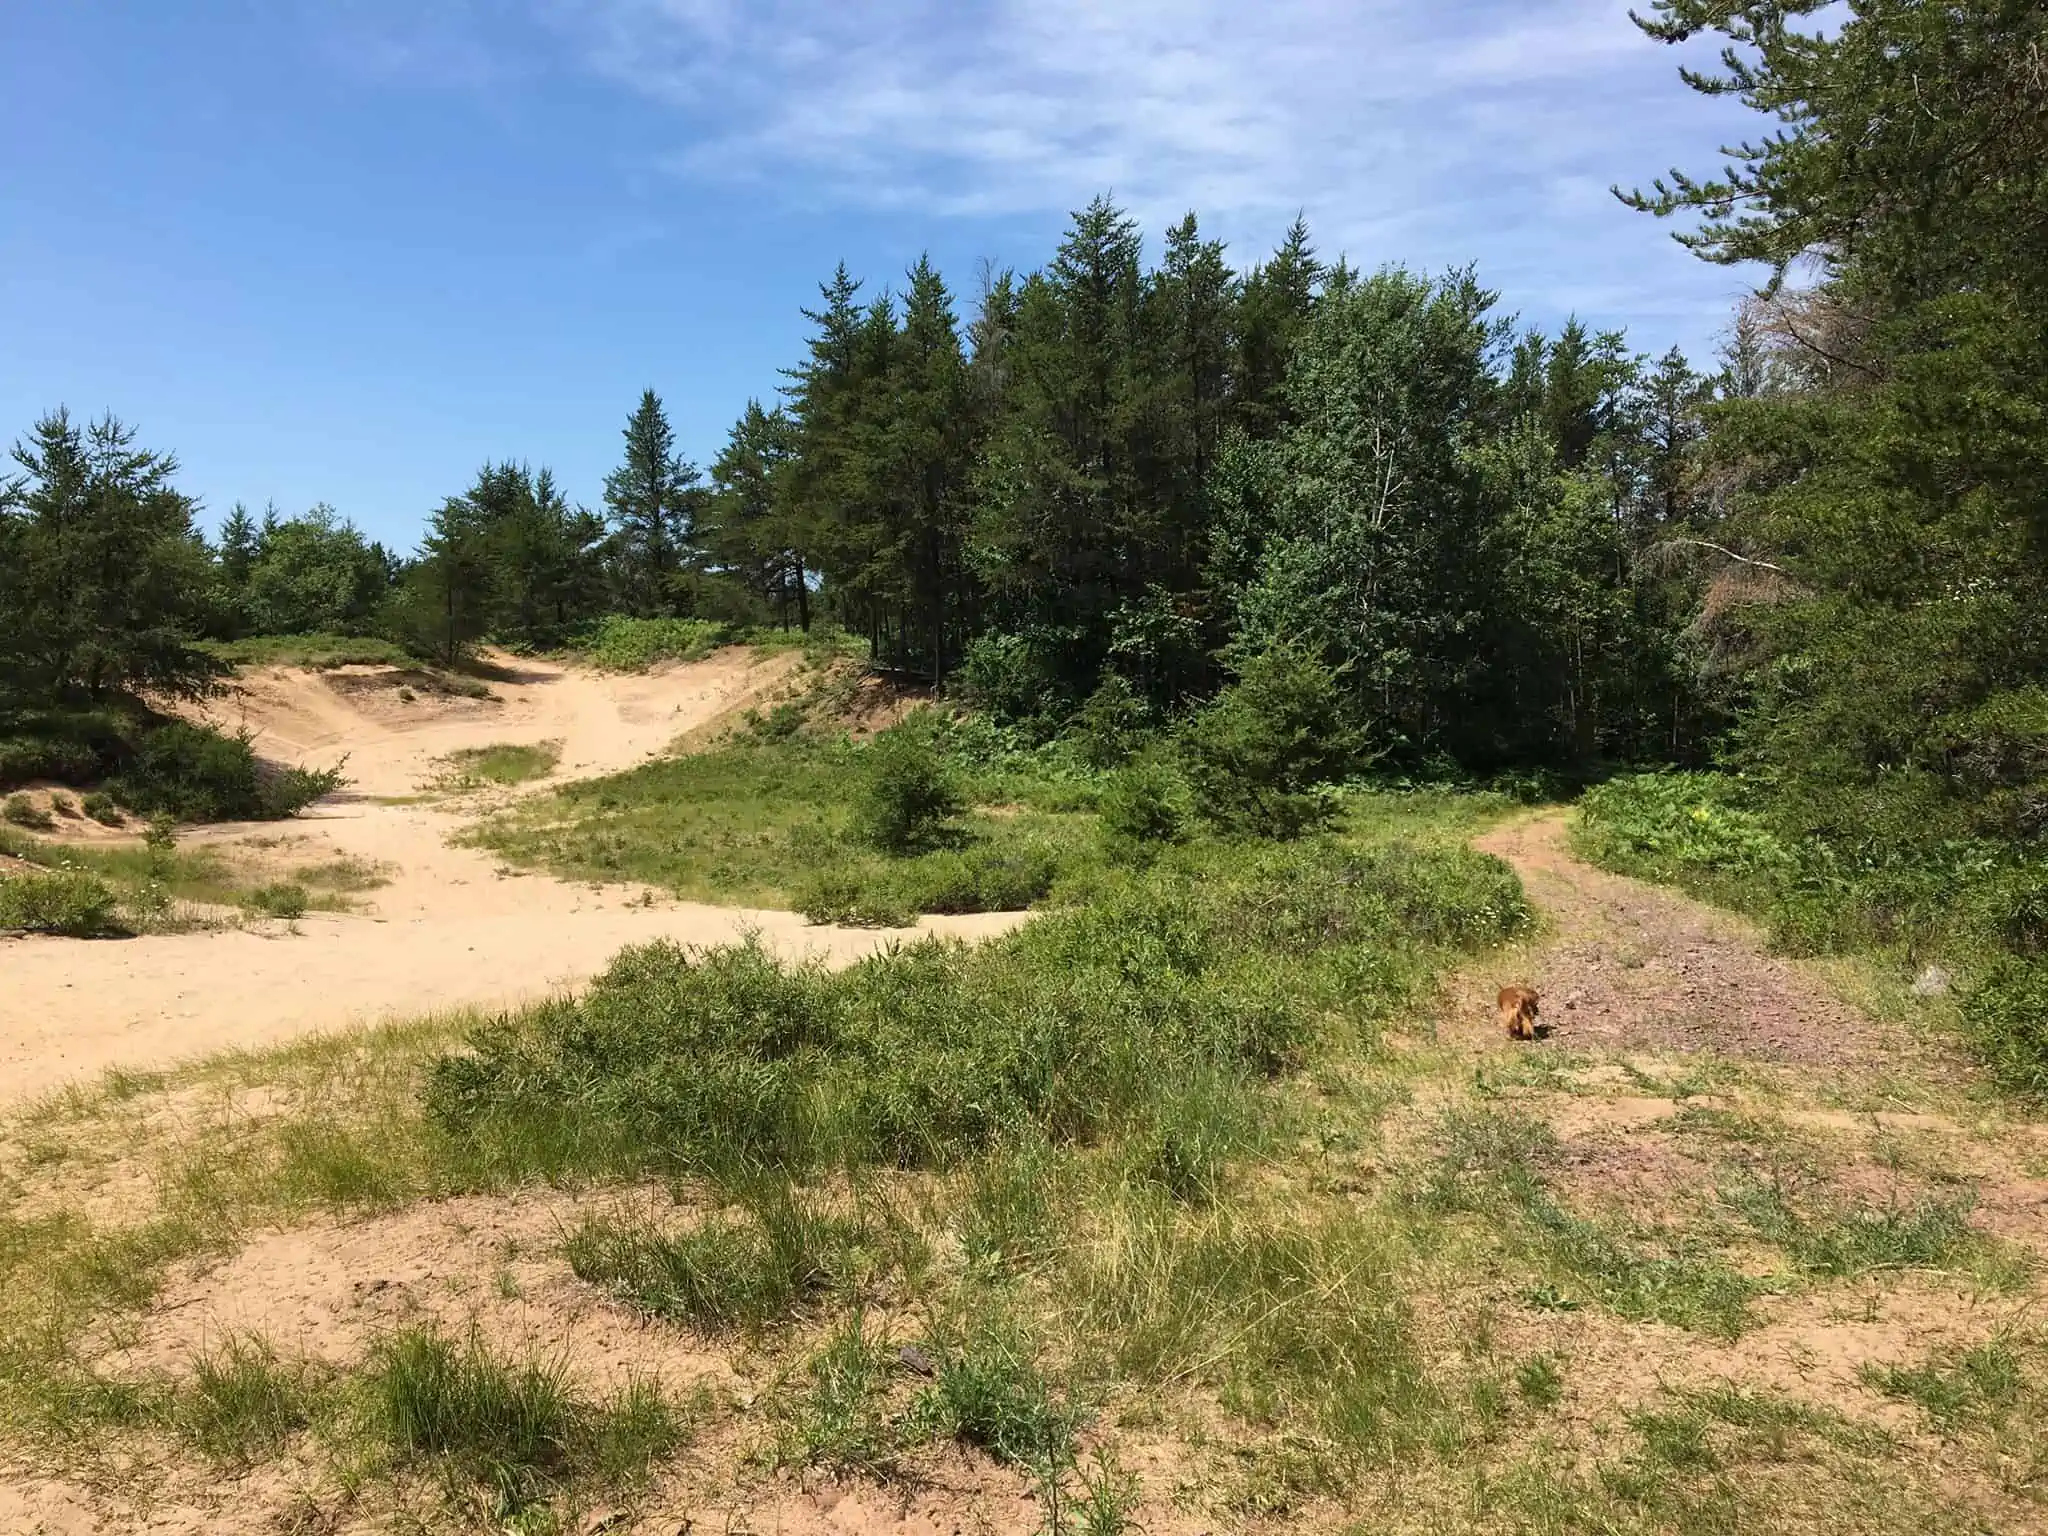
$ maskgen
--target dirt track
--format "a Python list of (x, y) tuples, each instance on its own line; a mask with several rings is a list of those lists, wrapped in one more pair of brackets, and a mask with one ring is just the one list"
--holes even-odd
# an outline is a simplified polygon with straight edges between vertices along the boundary
[[(585, 887), (535, 875), (507, 877), (492, 854), (451, 845), (448, 837), (485, 807), (475, 799), (402, 803), (435, 778), (437, 761), (453, 750), (502, 742), (563, 744), (556, 781), (621, 770), (658, 753), (678, 735), (777, 687), (796, 661), (732, 652), (653, 675), (618, 677), (507, 657), (510, 681), (492, 683), (493, 700), (398, 696), (394, 688), (358, 688), (363, 668), (324, 674), (275, 667), (253, 673), (213, 711), (222, 724), (255, 729), (259, 752), (279, 761), (320, 765), (345, 757), (350, 786), (289, 824), (211, 828), (192, 839), (229, 844), (282, 837), (292, 862), (304, 864), (346, 855), (383, 865), (392, 878), (347, 916), (307, 916), (296, 929), (180, 934), (116, 941), (0, 940), (0, 1101), (35, 1095), (112, 1067), (157, 1067), (220, 1049), (256, 1047), (348, 1025), (468, 1006), (499, 1006), (557, 991), (593, 975), (624, 945), (660, 938), (712, 944), (754, 929), (780, 951), (850, 959), (889, 940), (871, 931), (807, 927), (797, 915), (675, 902), (636, 886)], [(1015, 919), (997, 916), (926, 920), (926, 930), (970, 934), (998, 931)]]

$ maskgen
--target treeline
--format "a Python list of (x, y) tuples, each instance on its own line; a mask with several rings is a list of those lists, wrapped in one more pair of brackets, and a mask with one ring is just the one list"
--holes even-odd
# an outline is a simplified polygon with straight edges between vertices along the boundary
[(1298, 222), (1269, 260), (1240, 272), (1189, 216), (1150, 265), (1133, 221), (1100, 200), (1081, 212), (1042, 271), (985, 273), (964, 324), (952, 291), (928, 261), (871, 299), (843, 268), (824, 287), (808, 347), (775, 405), (749, 404), (706, 474), (686, 459), (652, 390), (629, 418), (601, 513), (572, 504), (546, 469), (494, 463), (430, 514), (418, 549), (395, 555), (324, 506), (293, 517), (233, 509), (209, 543), (173, 483), (173, 460), (137, 449), (127, 428), (51, 415), (22, 442), (0, 534), (9, 543), (12, 691), (49, 696), (202, 686), (211, 668), (178, 639), (303, 632), (386, 636), (450, 663), (479, 641), (559, 646), (604, 614), (706, 618), (734, 625), (834, 623), (868, 638), (877, 664), (952, 682), (1000, 717), (1050, 735), (1093, 700), (1161, 723), (1211, 695), (1253, 655), (1284, 642), (1334, 669), (1364, 756), (1413, 770), (1560, 767), (1702, 754), (1719, 719), (1689, 632), (1693, 580), (1647, 569), (1644, 556), (1676, 535), (1711, 532), (1718, 515), (1695, 470), (1705, 405), (1740, 388), (1739, 374), (1700, 375), (1675, 351), (1653, 362), (1605, 331), (1516, 332), (1475, 276), (1327, 266)]
[(1104, 690), (1161, 720), (1212, 694), (1253, 655), (1282, 642), (1311, 650), (1336, 672), (1369, 756), (1410, 769), (1569, 766), (1702, 753), (1718, 718), (1691, 647), (1692, 578), (1646, 570), (1644, 554), (1677, 535), (1710, 532), (1716, 515), (1693, 470), (1707, 402), (1736, 387), (1728, 375), (1702, 376), (1675, 350), (1652, 362), (1611, 331), (1518, 332), (1472, 273), (1365, 272), (1321, 261), (1299, 222), (1264, 263), (1240, 272), (1191, 216), (1169, 232), (1153, 265), (1130, 218), (1100, 200), (1077, 215), (1049, 264), (1034, 273), (984, 272), (964, 322), (954, 292), (926, 261), (873, 298), (842, 268), (823, 287), (810, 341), (775, 409), (750, 404), (717, 462), (699, 521), (701, 558), (780, 610), (807, 606), (868, 637), (879, 663), (956, 682), (998, 715), (1051, 731)]
[[(1696, 861), (1751, 868), (1802, 947), (1897, 947), (1915, 960), (2008, 957), (1965, 1002), (1984, 1047), (2017, 1082), (2048, 1090), (2048, 724), (2048, 42), (2048, 9), (2022, 0), (1873, 0), (1853, 6), (1661, 0), (1643, 26), (1671, 43), (1717, 34), (1726, 47), (1720, 68), (1690, 77), (1696, 89), (1743, 100), (1773, 127), (1705, 179), (1678, 172), (1627, 199), (1647, 211), (1688, 221), (1680, 237), (1710, 262), (1761, 264), (1771, 279), (1738, 322), (1745, 386), (1711, 409), (1698, 463), (1719, 512), (1718, 549), (1698, 550), (1708, 582), (1693, 624), (1733, 709), (1721, 760), (1742, 772), (1717, 792), (1767, 825), (1766, 856), (1700, 850)], [(1662, 857), (1694, 845), (1668, 825), (1637, 839)], [(1708, 826), (1717, 807), (1693, 805), (1687, 818)], [(1670, 802), (1645, 794), (1630, 817)]]

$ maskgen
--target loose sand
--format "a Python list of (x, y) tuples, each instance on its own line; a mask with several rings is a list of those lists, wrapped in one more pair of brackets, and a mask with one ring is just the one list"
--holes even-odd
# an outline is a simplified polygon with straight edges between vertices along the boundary
[[(345, 757), (349, 787), (288, 823), (208, 828), (189, 841), (278, 848), (296, 865), (348, 856), (379, 864), (391, 878), (348, 915), (311, 915), (294, 926), (109, 940), (0, 939), (0, 1101), (30, 1097), (113, 1067), (152, 1068), (229, 1048), (250, 1048), (351, 1025), (465, 1007), (498, 1007), (568, 988), (600, 970), (622, 946), (659, 939), (710, 945), (753, 931), (782, 953), (847, 961), (892, 941), (888, 933), (808, 926), (795, 914), (680, 903), (638, 886), (581, 886), (534, 874), (511, 876), (489, 852), (452, 845), (450, 837), (505, 795), (410, 800), (441, 775), (447, 753), (488, 744), (560, 742), (561, 759), (549, 783), (621, 770), (658, 754), (679, 735), (783, 687), (797, 660), (735, 651), (649, 675), (613, 676), (526, 659), (498, 658), (508, 680), (492, 682), (488, 701), (415, 690), (408, 700), (376, 669), (260, 669), (210, 711), (223, 726), (254, 729), (259, 752), (276, 761), (322, 767)], [(1002, 931), (1014, 915), (927, 919), (922, 930), (972, 936)]]

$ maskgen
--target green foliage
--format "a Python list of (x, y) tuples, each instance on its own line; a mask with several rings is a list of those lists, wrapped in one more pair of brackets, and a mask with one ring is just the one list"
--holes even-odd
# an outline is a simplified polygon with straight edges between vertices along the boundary
[(1965, 1035), (1996, 1081), (2011, 1090), (2037, 1098), (2048, 1094), (2048, 964), (2007, 957), (1993, 966), (1968, 989), (1960, 1004)]
[(1290, 838), (1329, 818), (1335, 808), (1322, 787), (1345, 776), (1358, 762), (1351, 733), (1345, 723), (1335, 674), (1317, 658), (1292, 646), (1277, 645), (1247, 660), (1236, 681), (1187, 725), (1182, 741), (1186, 772), (1202, 815), (1226, 830)]
[(247, 635), (230, 641), (206, 641), (201, 648), (236, 667), (287, 666), (326, 669), (357, 665), (402, 665), (410, 659), (405, 649), (385, 638), (318, 632)]
[(252, 1338), (234, 1337), (196, 1360), (189, 1385), (179, 1399), (172, 1418), (178, 1431), (206, 1455), (219, 1462), (245, 1466), (280, 1449), (291, 1436), (308, 1424), (316, 1388), (310, 1369), (281, 1362), (267, 1344)]
[(48, 830), (54, 826), (54, 817), (25, 793), (17, 793), (9, 796), (0, 810), (0, 817), (14, 825), (36, 830)]
[(575, 643), (576, 653), (603, 670), (622, 672), (645, 671), (660, 663), (698, 660), (729, 638), (727, 625), (696, 619), (648, 618), (608, 615), (598, 622), (594, 629)]
[(787, 1186), (762, 1181), (749, 1190), (745, 1213), (739, 1218), (713, 1216), (680, 1233), (601, 1219), (590, 1220), (572, 1236), (566, 1252), (577, 1276), (607, 1288), (645, 1311), (703, 1329), (752, 1328), (789, 1321), (801, 1306), (847, 1282), (858, 1271), (865, 1234), (859, 1224), (823, 1215), (802, 1202)]
[(432, 1073), (426, 1099), (436, 1123), (510, 1169), (552, 1174), (864, 1164), (947, 1167), (1029, 1127), (1056, 1143), (1120, 1128), (1141, 1133), (1160, 1181), (1190, 1195), (1213, 1186), (1218, 1158), (1237, 1138), (1235, 1095), (1301, 1061), (1329, 1016), (1350, 1016), (1364, 1026), (1401, 1001), (1423, 954), (1496, 943), (1527, 921), (1513, 874), (1481, 855), (1414, 848), (1359, 854), (1308, 844), (1191, 870), (1164, 868), (1105, 888), (1087, 908), (1054, 910), (1018, 932), (973, 948), (928, 941), (888, 951), (838, 973), (778, 963), (753, 944), (689, 954), (664, 944), (625, 951), (580, 999), (529, 1010), (476, 1033), (467, 1052), (443, 1058)]
[(263, 637), (355, 635), (373, 622), (387, 590), (388, 574), (384, 554), (331, 508), (321, 504), (299, 517), (281, 519), (270, 513), (255, 532), (251, 555), (232, 596), (241, 629)]
[(777, 1453), (782, 1461), (882, 1477), (895, 1471), (900, 1433), (884, 1411), (883, 1396), (892, 1364), (891, 1353), (857, 1310), (805, 1362), (799, 1384), (784, 1408)]
[(136, 746), (133, 755), (106, 788), (123, 806), (138, 813), (194, 821), (284, 818), (345, 784), (340, 767), (324, 770), (300, 768), (270, 769), (258, 764), (248, 731), (230, 735), (182, 721), (168, 721), (148, 733)]
[(970, 913), (1026, 910), (1050, 894), (1059, 870), (1061, 857), (1053, 849), (1009, 842), (978, 841), (957, 849), (944, 849), (874, 865), (839, 863), (825, 865), (804, 881), (795, 892), (794, 907), (813, 922), (867, 926), (904, 926), (919, 913)]
[(1058, 1399), (1040, 1372), (1026, 1343), (1013, 1331), (993, 1321), (941, 1355), (934, 1384), (923, 1391), (911, 1409), (911, 1420), (925, 1432), (943, 1435), (983, 1449), (997, 1461), (1044, 1472), (1072, 1460), (1074, 1433), (1081, 1418), (1074, 1406)]
[(1758, 1235), (1782, 1247), (1803, 1272), (1839, 1279), (1889, 1269), (1936, 1271), (1964, 1267), (1984, 1250), (1984, 1241), (1968, 1221), (1970, 1200), (1933, 1198), (1882, 1207), (1856, 1205), (1801, 1209), (1782, 1183), (1748, 1180), (1722, 1192), (1722, 1201), (1754, 1228)]
[(1995, 1422), (2012, 1411), (2032, 1390), (2021, 1354), (2011, 1338), (2001, 1334), (1971, 1348), (1943, 1352), (1916, 1366), (1864, 1364), (1860, 1373), (1864, 1381), (1887, 1396), (1917, 1404), (1943, 1435), (1952, 1435), (1984, 1422)]
[(927, 712), (918, 712), (879, 734), (868, 745), (854, 824), (858, 836), (870, 845), (890, 854), (906, 854), (928, 848), (941, 838), (963, 803), (951, 768), (939, 746), (937, 721)]
[[(1416, 1187), (1417, 1200), (1434, 1213), (1473, 1212), (1510, 1223), (1509, 1234), (1534, 1260), (1562, 1276), (1568, 1276), (1620, 1317), (1635, 1321), (1654, 1320), (1730, 1339), (1738, 1336), (1754, 1322), (1750, 1304), (1756, 1285), (1712, 1254), (1701, 1254), (1680, 1239), (1663, 1252), (1649, 1252), (1599, 1223), (1566, 1210), (1550, 1192), (1543, 1173), (1558, 1160), (1556, 1137), (1546, 1124), (1517, 1114), (1458, 1111), (1446, 1114), (1438, 1130), (1438, 1157)], [(1554, 1286), (1542, 1297), (1546, 1309), (1556, 1309)]]
[(309, 909), (310, 897), (304, 885), (294, 882), (280, 882), (266, 885), (253, 890), (248, 897), (249, 907), (259, 914), (290, 921), (303, 917)]
[(12, 454), (23, 475), (0, 485), (0, 614), (0, 709), (15, 700), (52, 705), (85, 696), (96, 702), (144, 691), (194, 698), (211, 690), (221, 665), (189, 643), (202, 617), (209, 584), (206, 551), (192, 525), (193, 502), (174, 488), (175, 459), (134, 448), (134, 432), (110, 416), (82, 428), (61, 409), (39, 421)]
[(1069, 734), (1078, 746), (1083, 760), (1096, 769), (1113, 768), (1127, 761), (1145, 742), (1154, 723), (1152, 712), (1130, 683), (1118, 674), (1109, 673), (1074, 715), (1069, 725)]
[(105, 825), (120, 826), (125, 818), (120, 808), (111, 795), (100, 790), (84, 795), (81, 802), (81, 808), (88, 817)]
[(375, 1431), (395, 1452), (443, 1464), (486, 1493), (499, 1517), (518, 1513), (546, 1496), (554, 1486), (577, 1475), (628, 1478), (681, 1441), (684, 1426), (672, 1409), (647, 1382), (632, 1384), (607, 1403), (592, 1402), (574, 1393), (561, 1360), (506, 1360), (473, 1333), (460, 1343), (426, 1327), (405, 1328), (378, 1342), (365, 1382)]
[(1105, 834), (1119, 845), (1141, 845), (1177, 842), (1185, 833), (1188, 820), (1183, 782), (1164, 761), (1147, 757), (1125, 767), (1107, 781), (1097, 805)]
[(460, 788), (479, 783), (511, 786), (544, 777), (553, 771), (560, 758), (560, 742), (499, 743), (481, 747), (459, 749), (442, 760), (449, 766), (443, 782), (449, 787)]
[(0, 877), (0, 929), (14, 929), (76, 937), (94, 937), (113, 929), (114, 895), (102, 881), (87, 874), (57, 871)]

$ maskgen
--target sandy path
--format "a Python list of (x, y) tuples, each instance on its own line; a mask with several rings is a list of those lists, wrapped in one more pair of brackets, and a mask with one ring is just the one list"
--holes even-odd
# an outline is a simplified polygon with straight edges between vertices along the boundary
[[(294, 865), (346, 855), (387, 865), (393, 877), (350, 916), (304, 918), (297, 931), (198, 933), (95, 942), (37, 938), (0, 941), (0, 1100), (33, 1096), (112, 1067), (154, 1067), (227, 1048), (249, 1048), (367, 1022), (467, 1006), (500, 1006), (562, 990), (600, 970), (621, 946), (663, 938), (694, 944), (723, 942), (753, 930), (779, 951), (845, 961), (892, 941), (874, 931), (808, 927), (796, 915), (675, 902), (634, 886), (585, 887), (535, 875), (506, 878), (491, 854), (449, 844), (448, 837), (484, 808), (481, 802), (393, 804), (379, 798), (415, 795), (448, 751), (499, 742), (562, 742), (557, 780), (615, 771), (657, 754), (680, 733), (778, 686), (795, 662), (733, 652), (650, 676), (613, 677), (520, 659), (512, 681), (492, 684), (496, 700), (398, 700), (393, 689), (347, 692), (362, 669), (330, 675), (266, 668), (214, 712), (226, 723), (256, 729), (259, 749), (277, 760), (321, 765), (346, 755), (350, 787), (291, 823), (209, 829), (197, 837), (226, 844), (282, 837)], [(1014, 917), (927, 919), (923, 929), (972, 936), (1002, 931)]]

